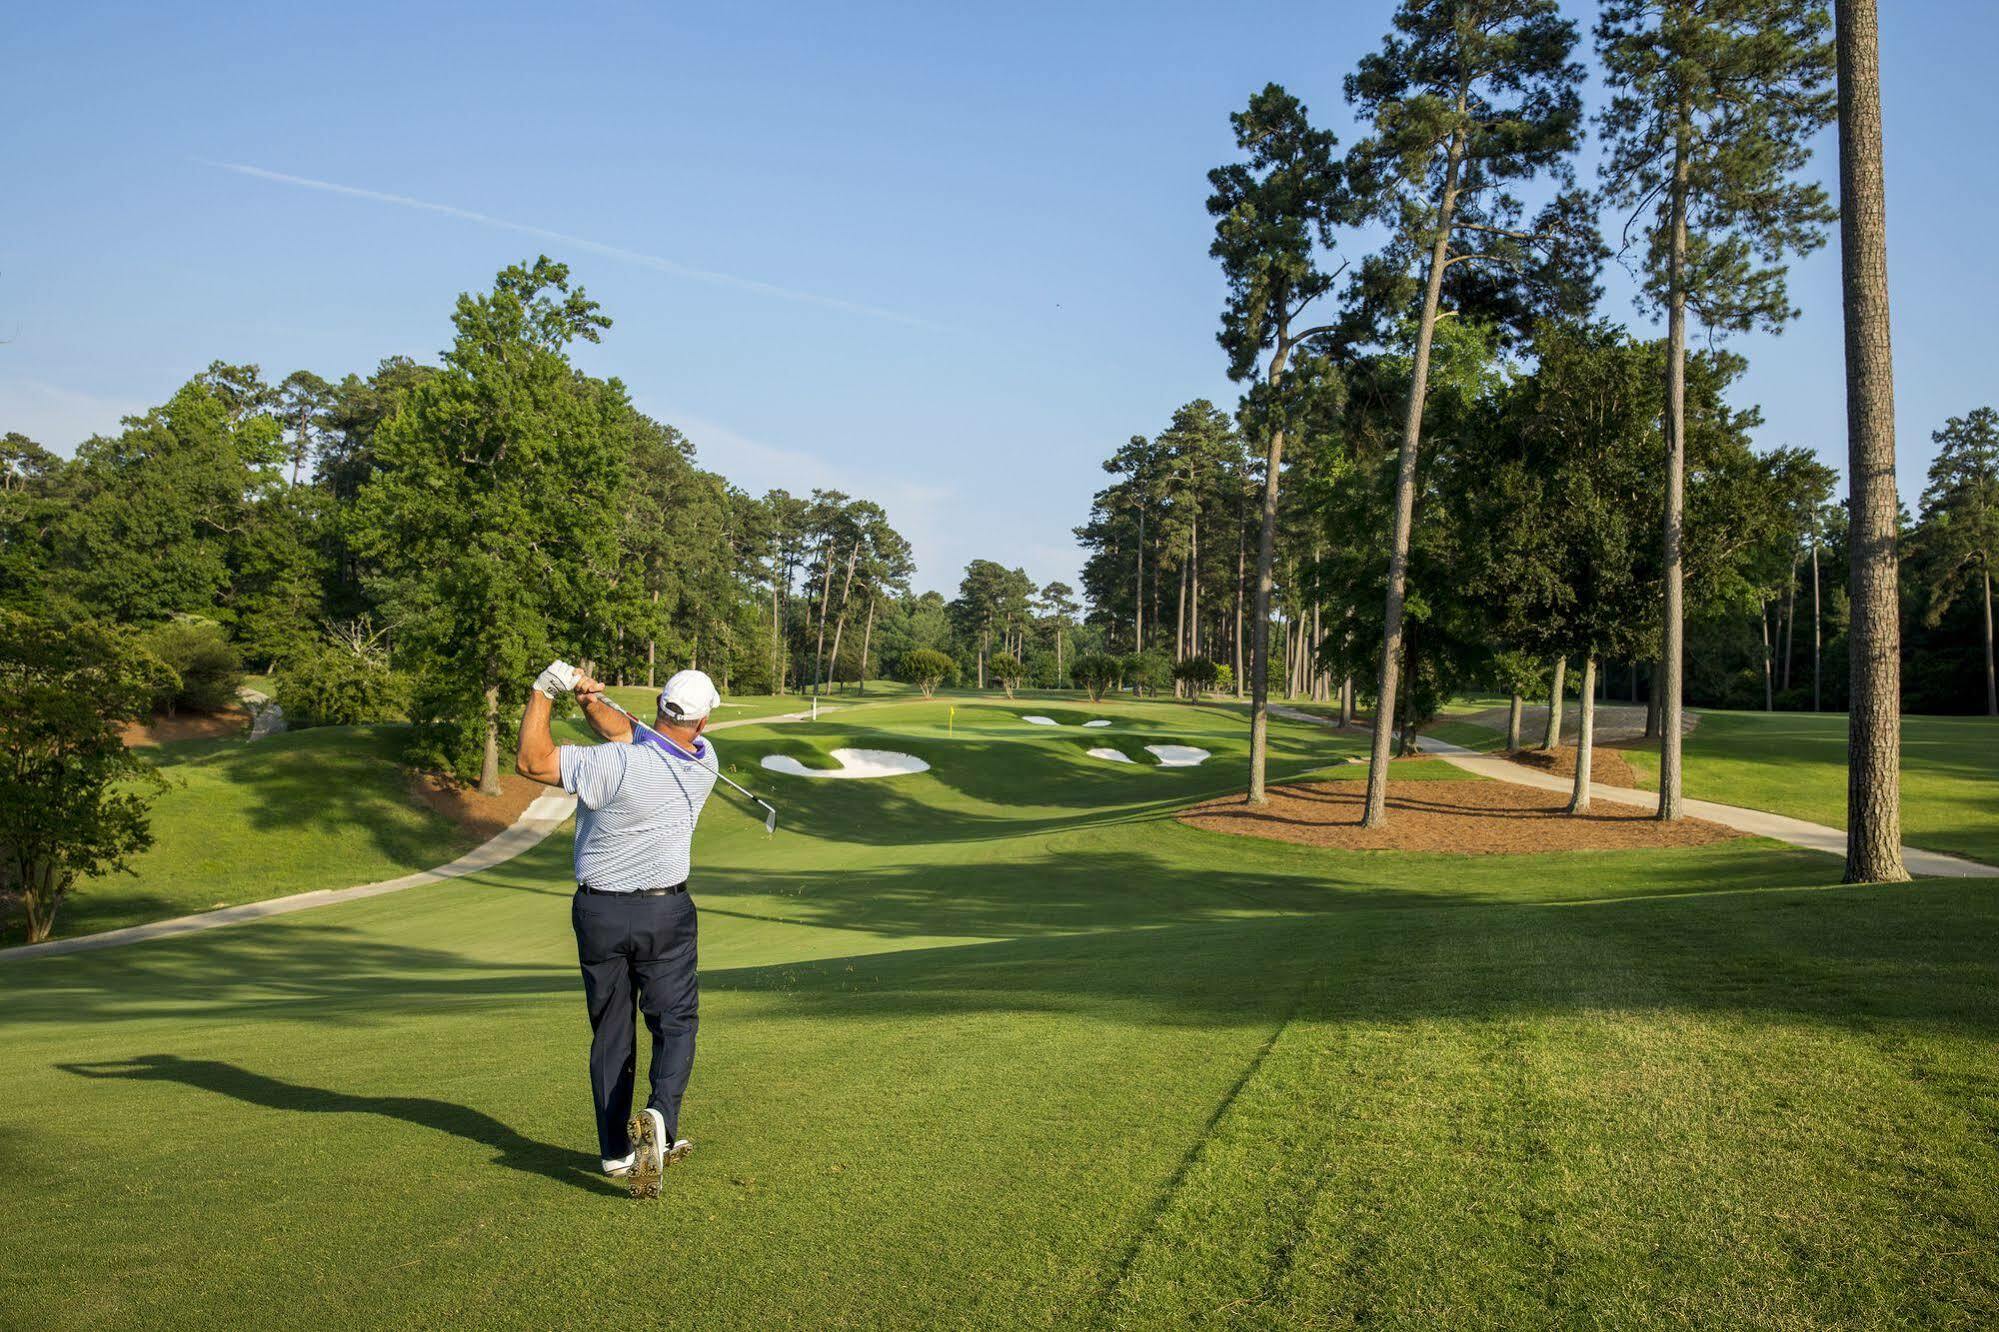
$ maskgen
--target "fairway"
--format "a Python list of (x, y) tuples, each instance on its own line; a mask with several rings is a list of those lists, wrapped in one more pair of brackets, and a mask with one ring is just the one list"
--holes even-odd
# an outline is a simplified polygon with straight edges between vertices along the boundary
[[(1840, 888), (1838, 860), (1749, 839), (1693, 850), (1512, 857), (1337, 853), (1195, 831), (1174, 811), (1241, 786), (1247, 737), (1233, 707), (1067, 701), (892, 701), (820, 722), (741, 726), (717, 738), (727, 769), (780, 807), (777, 836), (719, 792), (695, 842), (704, 988), (700, 1045), (682, 1128), (698, 1143), (657, 1204), (634, 1203), (597, 1174), (584, 1063), (587, 1030), (570, 931), (568, 833), (490, 873), (269, 921), (97, 953), (0, 964), (0, 1146), (7, 1158), (0, 1326), (579, 1326), (634, 1317), (684, 1327), (1983, 1326), (1999, 1318), (1999, 881)], [(821, 767), (840, 746), (913, 753), (930, 771), (878, 780), (814, 781), (762, 771), (766, 753)], [(1364, 740), (1277, 719), (1270, 735), (1274, 779), (1337, 765)], [(1200, 767), (1103, 764), (1085, 752), (1095, 745), (1212, 750)]]

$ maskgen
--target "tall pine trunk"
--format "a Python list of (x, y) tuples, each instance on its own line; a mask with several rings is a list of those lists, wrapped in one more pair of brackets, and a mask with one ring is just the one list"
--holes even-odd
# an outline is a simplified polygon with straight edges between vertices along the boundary
[(1812, 642), (1813, 664), (1813, 709), (1815, 713), (1822, 710), (1822, 632), (1819, 553), (1817, 543), (1814, 539), (1811, 558), (1812, 578), (1812, 607), (1813, 623)]
[(822, 554), (823, 577), (822, 584), (822, 598), (818, 620), (818, 631), (814, 657), (812, 691), (815, 696), (820, 692), (820, 683), (823, 673), (823, 652), (825, 644), (825, 629), (830, 600), (833, 544), (829, 537)]
[[(875, 615), (877, 594), (875, 587), (870, 587), (863, 642), (860, 659), (860, 668), (859, 693), (865, 694), (873, 622)], [(1059, 669), (1059, 641), (1058, 643), (1058, 671)]]
[(1592, 654), (1585, 658), (1582, 686), (1580, 693), (1580, 711), (1573, 787), (1567, 813), (1575, 815), (1588, 813), (1591, 802), (1590, 788), (1593, 754), (1593, 731), (1597, 666), (1596, 657)]
[(1989, 560), (1985, 561), (1981, 570), (1983, 597), (1985, 666), (1988, 716), (1999, 717), (1999, 676), (1995, 676), (1994, 637), (1993, 614)]
[(1675, 143), (1675, 165), (1671, 186), (1671, 214), (1668, 265), (1668, 344), (1666, 426), (1667, 463), (1663, 542), (1664, 587), (1662, 649), (1654, 685), (1660, 712), (1660, 765), (1658, 819), (1672, 821), (1682, 816), (1682, 712), (1684, 651), (1683, 568), (1685, 441), (1686, 281), (1690, 176), (1690, 113), (1682, 103)]
[(483, 747), (479, 788), (482, 795), (497, 796), (501, 794), (499, 770), (498, 718), (499, 712), (499, 689), (497, 685), (489, 685), (484, 692), (485, 716)]
[(1509, 708), (1506, 748), (1509, 753), (1520, 749), (1524, 697), (1516, 690), (1511, 694)]
[(831, 652), (828, 659), (826, 673), (829, 678), (837, 673), (837, 658), (845, 621), (848, 615), (851, 589), (861, 541), (857, 539), (850, 556), (843, 584), (841, 604), (837, 615)]
[(1541, 749), (1551, 751), (1559, 747), (1561, 735), (1564, 705), (1566, 657), (1556, 659), (1552, 675), (1549, 706)]
[(1245, 549), (1246, 523), (1239, 524), (1238, 563), (1233, 612), (1233, 667), (1235, 696), (1239, 700), (1243, 698), (1247, 681), (1244, 666), (1244, 606), (1246, 555)]
[(1851, 584), (1848, 849), (1845, 876), (1847, 882), (1903, 881), (1909, 878), (1901, 856), (1899, 794), (1899, 629), (1894, 404), (1885, 232), (1885, 189), (1880, 121), (1877, 17), (1874, 0), (1837, 0), (1841, 236), (1848, 408)]
[(1377, 827), (1386, 821), (1386, 796), (1403, 635), (1403, 617), (1413, 519), (1417, 463), (1432, 348), (1456, 202), (1462, 149), (1460, 139), (1454, 136), (1449, 152), (1415, 349), (1411, 386), (1397, 468), (1394, 515), (1384, 612), (1384, 633), (1376, 714), (1362, 827)]
[(1763, 655), (1762, 662), (1765, 691), (1765, 713), (1774, 712), (1773, 647), (1769, 619), (1769, 609), (1768, 602), (1759, 607), (1759, 620), (1762, 636)]
[(1798, 580), (1798, 560), (1794, 553), (1786, 592), (1783, 617), (1784, 632), (1783, 641), (1782, 689), (1787, 692), (1791, 689), (1794, 658), (1796, 597)]
[[(1265, 781), (1268, 724), (1269, 624), (1281, 464), (1285, 439), (1284, 425), (1280, 421), (1271, 431), (1267, 452), (1251, 620), (1251, 704), (1250, 767), (1247, 803), (1266, 804)], [(1290, 351), (1288, 329), (1280, 327), (1278, 340), (1266, 379), (1272, 385), (1280, 384)]]

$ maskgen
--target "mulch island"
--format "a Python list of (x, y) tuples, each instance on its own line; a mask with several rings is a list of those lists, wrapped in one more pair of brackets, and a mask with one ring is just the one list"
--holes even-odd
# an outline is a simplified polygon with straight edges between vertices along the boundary
[(124, 722), (120, 727), (122, 742), (129, 748), (154, 747), (179, 741), (239, 737), (247, 734), (252, 723), (252, 716), (245, 708), (231, 707), (216, 713), (184, 712), (172, 717), (156, 715), (147, 719)]
[(1672, 823), (1657, 822), (1649, 809), (1597, 800), (1588, 815), (1565, 815), (1566, 795), (1502, 782), (1473, 779), (1390, 782), (1388, 801), (1390, 816), (1385, 827), (1365, 830), (1359, 826), (1365, 799), (1365, 782), (1342, 780), (1270, 787), (1268, 805), (1252, 808), (1235, 795), (1196, 806), (1178, 815), (1181, 822), (1207, 830), (1342, 850), (1386, 850), (1480, 855), (1692, 847), (1728, 840), (1742, 835), (1720, 824), (1689, 818)]
[(537, 797), (554, 789), (512, 772), (502, 772), (501, 777), (502, 794), (494, 798), (482, 795), (475, 784), (467, 784), (454, 777), (435, 773), (418, 773), (411, 778), (410, 791), (412, 800), (451, 820), (461, 829), (483, 841), (503, 831), (515, 821)]
[[(1591, 774), (1593, 783), (1630, 788), (1639, 788), (1639, 779), (1629, 762), (1619, 750), (1599, 744), (1593, 747)], [(1578, 753), (1574, 746), (1563, 746), (1554, 750), (1520, 749), (1503, 755), (1512, 761), (1573, 780)]]

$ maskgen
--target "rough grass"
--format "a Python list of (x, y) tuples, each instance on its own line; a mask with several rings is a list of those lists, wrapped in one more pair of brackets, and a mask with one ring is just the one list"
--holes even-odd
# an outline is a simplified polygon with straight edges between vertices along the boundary
[[(1838, 861), (1753, 841), (1691, 851), (1494, 858), (1344, 855), (1207, 834), (1174, 824), (1170, 811), (1240, 780), (1240, 722), (1220, 712), (1198, 769), (1104, 766), (1001, 710), (961, 704), (953, 738), (941, 704), (896, 704), (803, 732), (816, 745), (863, 744), (924, 754), (937, 768), (895, 781), (827, 783), (756, 774), (784, 813), (775, 839), (734, 807), (711, 806), (697, 849), (704, 988), (701, 1048), (684, 1125), (699, 1146), (657, 1204), (632, 1204), (596, 1177), (585, 1074), (586, 1028), (569, 931), (566, 837), (484, 876), (177, 940), (0, 967), (0, 1140), (11, 1168), (0, 1198), (0, 1326), (580, 1326), (657, 1314), (699, 1328), (1985, 1326), (1999, 1315), (1999, 881), (1930, 881), (1892, 890), (1837, 887)], [(1280, 777), (1359, 749), (1316, 728), (1274, 726)], [(1134, 728), (1195, 734), (1185, 705), (1125, 706)], [(799, 727), (736, 730), (727, 757), (746, 764)]]
[[(1847, 724), (1844, 714), (1721, 712), (1702, 710), (1700, 724), (1684, 739), (1684, 791), (1688, 796), (1776, 812), (1842, 828), (1846, 824)], [(1904, 717), (1902, 723), (1902, 809), (1904, 840), (1911, 845), (1999, 864), (1999, 721), (1984, 717)], [(1635, 748), (1625, 752), (1645, 788), (1657, 789), (1657, 748)]]

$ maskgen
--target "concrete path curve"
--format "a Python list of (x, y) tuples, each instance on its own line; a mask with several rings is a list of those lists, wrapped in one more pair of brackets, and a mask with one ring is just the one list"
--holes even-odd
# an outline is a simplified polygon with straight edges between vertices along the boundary
[[(1685, 813), (1744, 832), (1844, 858), (1846, 851), (1846, 831), (1774, 813), (1688, 798), (1683, 803)], [(1565, 794), (1573, 790), (1573, 780), (1431, 737), (1418, 735), (1419, 748), (1477, 776)], [(1932, 877), (1999, 877), (1999, 868), (1960, 857), (1903, 846), (1904, 864), (1912, 875)], [(1657, 807), (1657, 792), (1591, 782), (1591, 798), (1648, 808)], [(1270, 712), (1289, 720), (1339, 729), (1334, 722), (1291, 708), (1271, 705)]]
[[(572, 817), (576, 800), (567, 793), (552, 789), (533, 800), (519, 818), (505, 830), (447, 865), (379, 882), (342, 889), (318, 890), (88, 935), (0, 949), (0, 962), (83, 952), (187, 934), (404, 890), (492, 869), (533, 848)], [(717, 722), (708, 729), (717, 731), (743, 725), (811, 720), (809, 711), (768, 717)], [(836, 710), (822, 707), (821, 714)]]
[[(1685, 813), (1747, 833), (1845, 858), (1846, 831), (1774, 813), (1688, 798), (1683, 803)], [(1573, 780), (1426, 736), (1418, 736), (1419, 748), (1481, 777), (1567, 794), (1573, 789)], [(1950, 855), (1904, 846), (1903, 860), (1911, 875), (1938, 877), (1999, 877), (1999, 868)], [(1658, 792), (1591, 782), (1591, 799), (1650, 808), (1657, 807)]]

